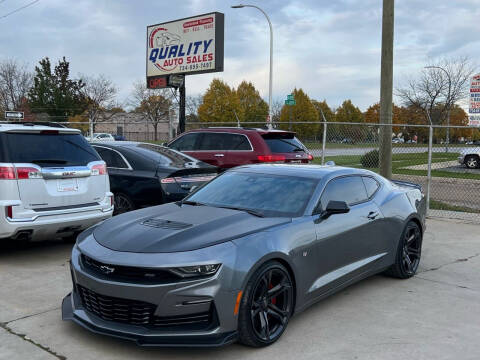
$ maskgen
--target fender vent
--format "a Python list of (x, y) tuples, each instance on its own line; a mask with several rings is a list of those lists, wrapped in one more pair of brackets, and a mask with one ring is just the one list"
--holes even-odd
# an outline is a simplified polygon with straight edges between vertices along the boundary
[(152, 227), (164, 229), (169, 229), (180, 230), (188, 228), (192, 226), (192, 224), (190, 224), (179, 222), (161, 219), (160, 219), (151, 218), (146, 220), (141, 223), (142, 225)]

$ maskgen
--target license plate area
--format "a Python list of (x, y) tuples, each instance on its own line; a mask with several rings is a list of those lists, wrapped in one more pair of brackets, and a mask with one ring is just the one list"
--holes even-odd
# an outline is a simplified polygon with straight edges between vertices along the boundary
[(78, 191), (78, 184), (77, 179), (73, 178), (75, 179), (58, 179), (57, 182), (57, 191), (60, 192), (71, 192)]

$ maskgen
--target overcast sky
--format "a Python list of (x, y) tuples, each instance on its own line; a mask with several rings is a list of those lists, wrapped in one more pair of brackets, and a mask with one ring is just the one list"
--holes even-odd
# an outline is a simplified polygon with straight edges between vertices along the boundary
[[(268, 62), (269, 36), (267, 22), (261, 13), (254, 8), (230, 9), (237, 2), (228, 0), (149, 0), (40, 0), (33, 5), (0, 20), (0, 59), (13, 57), (33, 67), (41, 58), (47, 56), (55, 62), (64, 55), (70, 63), (72, 75), (84, 74), (93, 75), (102, 73), (114, 81), (119, 89), (119, 101), (123, 102), (131, 93), (132, 83), (145, 77), (146, 26), (167, 21), (215, 11), (225, 13), (225, 61), (224, 72), (189, 76), (186, 82), (187, 94), (203, 93), (215, 76), (236, 87), (243, 80), (252, 81), (266, 101), (268, 96)], [(270, 15), (274, 30), (274, 53), (273, 98), (281, 100), (295, 87), (304, 89), (312, 99), (325, 100), (332, 106), (338, 106), (347, 98), (363, 110), (379, 100), (381, 29), (382, 0), (266, 0), (247, 2), (261, 7)], [(476, 62), (480, 57), (480, 0), (438, 0), (434, 1), (400, 0), (395, 3), (394, 83), (398, 86), (406, 76), (417, 73), (429, 60), (466, 55)], [(30, 0), (0, 0), (0, 17), (32, 1)]]

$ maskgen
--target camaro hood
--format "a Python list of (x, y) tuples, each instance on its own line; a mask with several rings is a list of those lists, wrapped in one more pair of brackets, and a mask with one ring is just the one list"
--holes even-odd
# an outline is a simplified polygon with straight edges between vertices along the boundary
[(158, 253), (178, 252), (195, 250), (231, 240), (275, 226), (290, 222), (290, 218), (260, 218), (242, 211), (203, 206), (184, 205), (180, 206), (174, 203), (170, 203), (123, 214), (112, 218), (104, 222), (93, 230), (93, 235), (97, 242), (103, 246), (113, 250), (125, 252)]

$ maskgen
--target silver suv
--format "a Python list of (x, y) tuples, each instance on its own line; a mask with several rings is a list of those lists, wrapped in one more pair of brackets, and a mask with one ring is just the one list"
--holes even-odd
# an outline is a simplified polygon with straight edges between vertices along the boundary
[(112, 216), (113, 208), (113, 196), (109, 188), (109, 181), (105, 164), (80, 133), (80, 131), (73, 129), (23, 124), (0, 124), (0, 238), (23, 239), (23, 240), (68, 237), (96, 223)]

